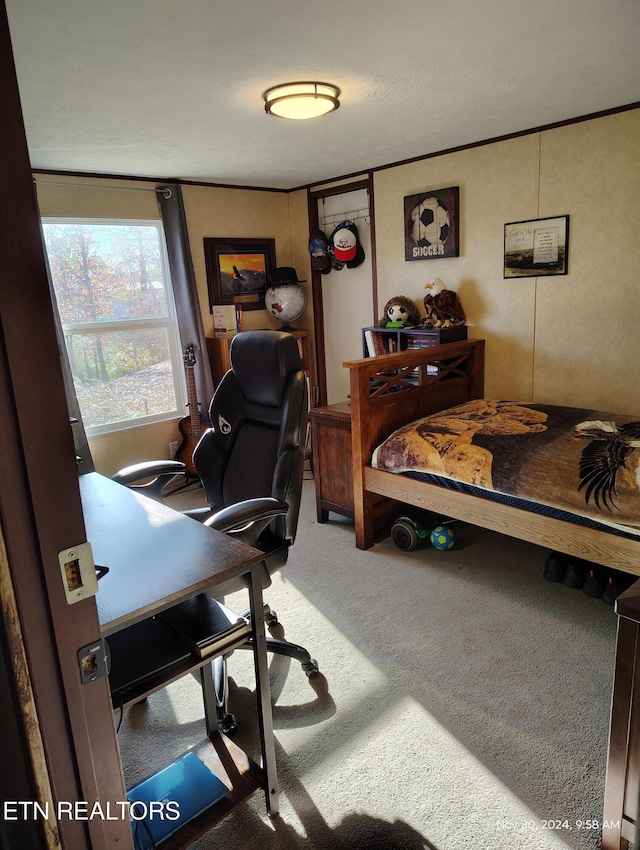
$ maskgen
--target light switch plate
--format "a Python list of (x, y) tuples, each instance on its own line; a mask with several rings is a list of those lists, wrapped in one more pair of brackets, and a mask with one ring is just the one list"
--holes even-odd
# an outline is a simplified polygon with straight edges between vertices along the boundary
[(68, 604), (72, 604), (97, 593), (98, 587), (98, 582), (90, 542), (85, 542), (59, 552), (59, 560), (64, 590)]

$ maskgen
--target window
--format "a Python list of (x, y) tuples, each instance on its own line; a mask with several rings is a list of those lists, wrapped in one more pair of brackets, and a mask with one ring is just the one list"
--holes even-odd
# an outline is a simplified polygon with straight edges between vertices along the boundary
[(91, 436), (138, 425), (170, 419), (182, 415), (186, 398), (185, 385), (171, 284), (161, 223), (153, 221), (63, 220), (43, 219), (43, 229), (54, 289), (74, 383), (87, 434)]

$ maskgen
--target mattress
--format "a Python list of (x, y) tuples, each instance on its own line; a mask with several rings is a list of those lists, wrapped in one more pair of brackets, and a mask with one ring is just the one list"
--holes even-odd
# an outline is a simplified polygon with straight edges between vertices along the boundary
[(496, 500), (510, 502), (526, 509), (636, 537), (640, 537), (640, 416), (619, 415), (596, 410), (502, 400), (485, 399), (469, 402), (412, 422), (396, 430), (373, 453), (372, 466), (389, 472), (406, 474)]

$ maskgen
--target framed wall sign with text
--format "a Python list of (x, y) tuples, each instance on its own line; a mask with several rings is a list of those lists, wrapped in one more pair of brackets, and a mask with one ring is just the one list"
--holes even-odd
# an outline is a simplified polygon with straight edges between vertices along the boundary
[(567, 274), (568, 241), (569, 235), (569, 215), (510, 223), (505, 224), (504, 239), (504, 278), (513, 278)]

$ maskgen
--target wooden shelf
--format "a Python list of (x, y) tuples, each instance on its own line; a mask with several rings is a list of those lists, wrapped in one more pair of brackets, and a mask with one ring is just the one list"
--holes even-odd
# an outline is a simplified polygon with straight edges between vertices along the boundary
[(415, 327), (398, 328), (368, 327), (362, 329), (362, 339), (363, 357), (376, 356), (404, 351), (413, 348), (427, 348), (455, 341), (466, 340), (468, 336), (468, 329), (466, 325), (459, 325), (447, 328)]
[(225, 373), (231, 368), (229, 353), (232, 338), (207, 337), (206, 341), (214, 387), (217, 387)]
[[(209, 737), (190, 749), (229, 789), (228, 794), (199, 815), (180, 827), (176, 833), (162, 842), (163, 850), (184, 850), (257, 792), (275, 793), (265, 787), (266, 779), (264, 770), (226, 736), (218, 731), (213, 731)], [(246, 635), (219, 651), (205, 658), (194, 656), (169, 669), (148, 678), (128, 691), (126, 699), (121, 704), (111, 696), (116, 710), (130, 706), (188, 674), (196, 671), (210, 663), (216, 656), (230, 651), (246, 642)]]
[(162, 850), (181, 850), (190, 846), (201, 836), (230, 814), (233, 810), (244, 803), (258, 791), (264, 789), (264, 774), (261, 768), (228, 738), (220, 733), (214, 733), (211, 738), (201, 742), (192, 749), (195, 753), (218, 777), (226, 785), (230, 792), (227, 796), (183, 826), (172, 836), (162, 842)]
[(149, 676), (129, 688), (120, 690), (112, 694), (112, 707), (116, 710), (127, 708), (189, 674), (197, 671), (206, 664), (210, 663), (218, 655), (228, 653), (247, 642), (247, 635), (243, 635), (239, 639), (228, 644), (221, 652), (213, 653), (205, 658), (201, 658), (193, 653), (189, 658), (174, 665), (154, 675)]
[[(163, 848), (178, 850), (186, 848), (259, 790), (265, 790), (265, 772), (225, 735), (216, 731), (192, 749), (195, 754), (229, 789), (228, 795), (214, 804), (195, 818), (182, 825), (174, 835), (162, 842)], [(150, 675), (130, 687), (112, 693), (113, 710), (123, 710), (178, 680), (211, 664), (215, 657), (229, 652), (247, 642), (248, 638), (245, 632), (218, 650), (203, 658), (194, 652), (187, 658), (155, 674)]]

